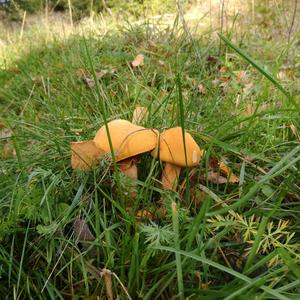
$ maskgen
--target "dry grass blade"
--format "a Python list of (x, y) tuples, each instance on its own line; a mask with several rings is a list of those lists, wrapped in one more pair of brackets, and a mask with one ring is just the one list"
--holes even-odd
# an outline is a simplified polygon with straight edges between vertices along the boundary
[(147, 120), (149, 114), (148, 111), (147, 107), (139, 106), (137, 106), (133, 112), (132, 123), (137, 125), (141, 124), (145, 121)]
[(114, 298), (112, 287), (112, 280), (111, 271), (107, 269), (103, 268), (105, 269), (102, 269), (102, 275), (104, 278), (105, 285), (106, 291), (106, 295), (108, 300), (113, 300)]
[[(113, 297), (112, 284), (111, 275), (113, 275), (120, 285), (124, 291), (124, 292), (129, 300), (133, 300), (132, 299), (128, 292), (126, 288), (117, 275), (113, 272), (108, 269), (99, 269), (87, 262), (86, 261), (86, 266), (88, 271), (96, 278), (102, 278), (104, 275), (104, 280), (105, 284), (106, 292), (108, 299), (114, 299)], [(107, 276), (107, 274), (110, 274), (110, 277)], [(108, 298), (111, 297), (112, 295), (112, 298)], [(109, 294), (110, 296), (107, 295)], [(105, 277), (106, 275), (106, 279)]]

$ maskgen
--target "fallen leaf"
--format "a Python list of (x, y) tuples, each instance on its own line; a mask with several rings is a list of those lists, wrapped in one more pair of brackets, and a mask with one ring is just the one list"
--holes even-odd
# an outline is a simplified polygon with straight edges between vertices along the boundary
[(144, 209), (142, 210), (138, 210), (136, 213), (136, 220), (137, 222), (141, 222), (141, 221), (146, 219), (148, 220), (152, 220), (154, 219), (154, 215), (149, 211)]
[(5, 159), (9, 158), (14, 157), (16, 156), (16, 152), (14, 148), (13, 148), (11, 144), (7, 143), (5, 143), (3, 148), (1, 157), (4, 159)]
[[(77, 75), (83, 79), (87, 86), (91, 88), (95, 86), (96, 84), (93, 76), (87, 71), (83, 69), (78, 69), (76, 72)], [(113, 76), (116, 72), (117, 69), (116, 68), (113, 68), (109, 69), (97, 70), (95, 71), (96, 79), (99, 80), (108, 75), (111, 76)]]
[(242, 115), (246, 116), (246, 117), (250, 116), (254, 113), (254, 109), (252, 104), (250, 103), (248, 103), (245, 111), (241, 113), (243, 114)]
[(253, 83), (248, 83), (244, 85), (243, 89), (243, 93), (246, 95), (247, 95), (252, 91), (253, 87)]
[(95, 240), (95, 237), (90, 230), (88, 225), (85, 220), (77, 215), (75, 218), (73, 225), (74, 235), (76, 241), (79, 241), (85, 251), (89, 250), (89, 254), (94, 257), (98, 256), (97, 255), (97, 250), (92, 246), (91, 248), (91, 242)]
[(239, 178), (238, 176), (234, 175), (232, 171), (229, 166), (227, 166), (224, 162), (220, 162), (219, 165), (219, 166), (221, 173), (222, 173), (227, 176), (228, 182), (231, 183), (238, 183), (240, 179)]
[(80, 241), (94, 241), (95, 239), (95, 237), (91, 232), (88, 225), (87, 224), (84, 219), (79, 217), (80, 216), (76, 216), (74, 222), (73, 226), (75, 235), (75, 238)]
[(294, 135), (297, 135), (298, 131), (297, 127), (293, 124), (291, 124), (290, 127)]
[(6, 139), (11, 137), (12, 135), (12, 130), (8, 128), (4, 128), (0, 130), (0, 139)]
[(208, 56), (206, 60), (207, 60), (208, 63), (213, 65), (218, 63), (218, 59), (216, 57), (209, 55), (211, 56)]
[(32, 76), (31, 79), (34, 83), (38, 85), (42, 84), (44, 79), (43, 80), (43, 76)]
[(54, 65), (55, 68), (64, 69), (65, 67), (66, 66), (62, 63), (58, 63)]
[(200, 94), (205, 95), (207, 94), (207, 90), (205, 86), (204, 85), (200, 83), (197, 87), (198, 90)]
[(137, 125), (141, 124), (145, 121), (147, 120), (148, 116), (148, 111), (147, 107), (139, 106), (137, 106), (133, 112), (132, 123)]
[(219, 68), (219, 72), (222, 73), (226, 73), (228, 70), (226, 66), (222, 66)]
[(247, 106), (247, 115), (252, 115), (254, 112), (254, 108), (252, 104), (248, 103)]
[(277, 78), (280, 80), (284, 81), (288, 81), (290, 80), (295, 81), (296, 79), (295, 75), (294, 74), (293, 70), (289, 69), (285, 69), (278, 72), (280, 73), (277, 74)]
[(157, 45), (154, 41), (150, 40), (148, 42), (149, 48), (155, 49), (156, 47), (157, 49)]
[(295, 136), (299, 139), (299, 135), (298, 128), (293, 124), (291, 124), (290, 127), (291, 130)]
[(255, 158), (251, 156), (245, 156), (244, 159), (246, 161), (251, 162), (255, 161)]
[(96, 147), (93, 140), (87, 140), (89, 141), (73, 142), (70, 143), (71, 149), (71, 165), (73, 169), (86, 170), (90, 169), (103, 155), (104, 151), (99, 148)]
[(76, 70), (76, 73), (75, 71), (76, 76), (81, 77), (85, 77), (89, 75), (89, 73), (86, 69), (80, 68)]
[(144, 55), (140, 54), (139, 53), (131, 63), (132, 67), (137, 68), (135, 67), (142, 66), (144, 65)]
[(207, 173), (207, 177), (206, 174), (200, 177), (202, 178), (199, 179), (206, 180), (206, 178), (209, 182), (217, 184), (223, 184), (227, 183), (227, 178), (224, 177), (219, 174), (218, 172), (211, 171)]
[(236, 76), (237, 82), (244, 85), (249, 83), (250, 78), (249, 77), (249, 76), (247, 72), (243, 70), (239, 70), (239, 71), (234, 72)]
[(236, 108), (238, 108), (240, 104), (241, 100), (241, 96), (242, 95), (238, 94), (235, 102)]
[(220, 80), (219, 79), (216, 79), (212, 80), (212, 84), (214, 88), (215, 86), (215, 88), (219, 86), (220, 84)]
[(91, 88), (95, 86), (95, 81), (93, 79), (86, 77), (84, 78), (84, 82), (85, 82), (87, 86)]
[(10, 68), (9, 71), (13, 74), (18, 74), (22, 71), (16, 66), (14, 66)]
[(160, 67), (165, 68), (166, 68), (166, 65), (164, 61), (160, 60), (157, 61), (157, 62)]

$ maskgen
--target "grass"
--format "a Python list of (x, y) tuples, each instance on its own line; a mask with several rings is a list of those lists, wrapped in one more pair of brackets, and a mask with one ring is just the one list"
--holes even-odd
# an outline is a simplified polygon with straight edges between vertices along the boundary
[[(273, 50), (269, 41), (257, 51), (252, 31), (245, 35), (234, 35), (223, 31), (222, 48), (211, 32), (205, 35), (191, 34), (181, 27), (178, 19), (166, 29), (150, 22), (124, 26), (118, 30), (111, 28), (103, 34), (75, 34), (64, 38), (49, 36), (43, 39), (43, 30), (25, 33), (22, 39), (2, 49), (13, 49), (2, 57), (0, 75), (0, 98), (1, 124), (12, 131), (12, 137), (1, 136), (0, 153), (0, 293), (6, 299), (33, 299), (104, 298), (107, 293), (101, 271), (104, 267), (112, 272), (112, 290), (115, 297), (138, 299), (168, 299), (172, 297), (198, 299), (298, 299), (300, 294), (299, 267), (299, 211), (300, 207), (299, 174), (299, 88), (294, 78), (300, 75), (294, 64), (298, 54), (291, 52), (284, 59), (279, 55), (292, 45), (282, 43), (279, 51)], [(150, 117), (143, 125), (161, 130), (174, 126), (180, 126), (191, 132), (205, 153), (193, 176), (183, 172), (181, 181), (183, 187), (177, 194), (162, 191), (159, 181), (162, 164), (145, 153), (139, 166), (138, 195), (134, 207), (126, 212), (128, 179), (111, 171), (110, 160), (104, 160), (90, 172), (73, 171), (70, 165), (70, 142), (91, 139), (99, 128), (108, 121), (118, 118), (130, 119), (137, 104), (148, 107)], [(241, 177), (240, 184), (219, 184), (210, 182), (206, 176), (216, 159), (226, 159), (233, 172)], [(154, 209), (162, 194), (165, 200), (166, 218), (152, 222), (137, 223), (134, 215), (138, 209), (149, 208)], [(86, 222), (95, 240), (86, 243), (87, 247), (78, 242), (73, 224), (74, 218), (79, 215)], [(106, 75), (91, 89), (84, 82), (80, 70), (87, 70), (91, 79), (95, 74), (95, 70), (116, 70), (113, 76)], [(139, 52), (145, 55), (145, 65), (133, 70), (129, 64)], [(271, 63), (277, 57), (282, 65)], [(279, 72), (283, 72), (284, 79), (277, 79)], [(258, 32), (263, 36), (266, 32), (258, 28)], [(199, 92), (199, 83), (206, 88)], [(291, 64), (288, 70), (282, 62)], [(25, 50), (31, 44), (31, 51)]]

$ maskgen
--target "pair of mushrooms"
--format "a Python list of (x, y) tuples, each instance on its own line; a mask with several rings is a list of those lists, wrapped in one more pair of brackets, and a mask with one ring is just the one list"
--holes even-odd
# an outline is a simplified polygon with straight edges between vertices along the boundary
[[(198, 165), (201, 157), (202, 152), (192, 136), (188, 132), (183, 132), (181, 127), (177, 127), (166, 130), (160, 134), (157, 130), (145, 128), (134, 124), (126, 120), (118, 119), (107, 123), (107, 127), (103, 126), (99, 129), (94, 139), (89, 141), (71, 143), (72, 154), (71, 161), (73, 169), (88, 169), (98, 160), (102, 158), (104, 154), (114, 152), (115, 159), (121, 171), (127, 176), (133, 179), (137, 179), (137, 156), (143, 153), (151, 151), (151, 155), (165, 163), (161, 181), (165, 190), (176, 190), (179, 175), (182, 167), (192, 167)], [(110, 144), (107, 129), (108, 129), (111, 142)]]

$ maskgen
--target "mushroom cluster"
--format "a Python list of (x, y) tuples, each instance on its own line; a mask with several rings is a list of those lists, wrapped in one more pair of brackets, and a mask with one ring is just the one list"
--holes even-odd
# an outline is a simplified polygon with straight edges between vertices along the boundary
[(136, 125), (126, 120), (118, 119), (107, 123), (107, 126), (102, 126), (96, 134), (93, 140), (80, 142), (71, 143), (72, 154), (71, 159), (72, 168), (77, 169), (86, 170), (90, 168), (107, 153), (113, 153), (115, 160), (123, 174), (130, 178), (135, 179), (138, 177), (137, 170), (138, 155), (151, 151), (151, 155), (155, 158), (160, 159), (164, 164), (161, 181), (162, 185), (165, 190), (176, 190), (180, 173), (181, 167), (193, 167), (198, 165), (202, 154), (202, 151), (191, 135), (183, 130), (181, 127), (170, 128), (160, 133), (155, 129), (151, 129)]

